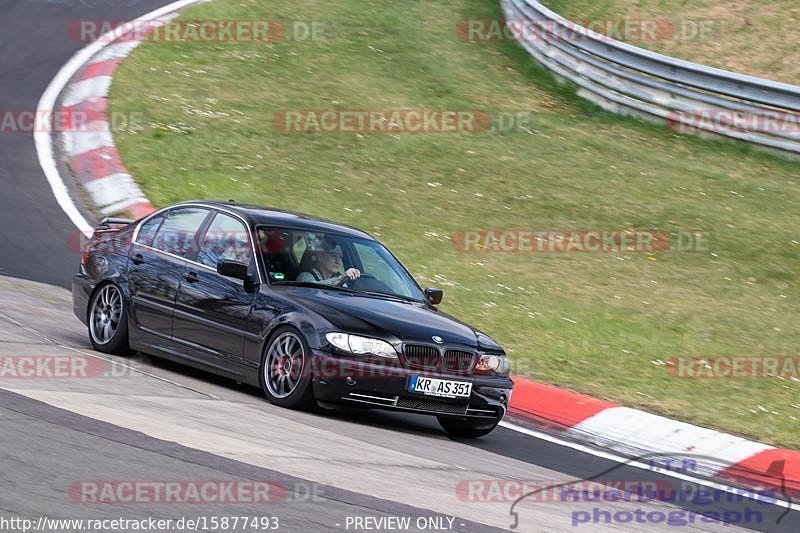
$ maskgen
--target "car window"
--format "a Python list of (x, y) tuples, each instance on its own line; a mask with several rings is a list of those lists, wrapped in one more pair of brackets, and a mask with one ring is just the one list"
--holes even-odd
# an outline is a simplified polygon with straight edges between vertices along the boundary
[[(300, 265), (304, 263), (304, 257), (307, 263), (307, 261), (315, 247), (319, 245), (320, 240), (324, 237), (324, 233), (304, 232), (299, 232), (294, 232), (293, 238), (294, 242), (292, 249), (292, 253), (295, 264)], [(342, 265), (339, 269), (339, 273), (344, 273), (344, 266)]]
[(369, 239), (328, 232), (289, 228), (259, 227), (257, 231), (259, 246), (270, 283), (313, 283), (325, 288), (334, 286), (330, 280), (345, 272), (349, 268), (357, 268), (362, 275), (358, 280), (347, 284), (346, 289), (352, 290), (401, 296), (424, 301), (424, 296), (414, 280), (391, 253), (379, 242)]
[(244, 263), (249, 263), (252, 255), (252, 251), (247, 230), (241, 221), (229, 215), (222, 213), (217, 213), (205, 234), (196, 261), (215, 269), (220, 260), (229, 260)]
[(302, 234), (296, 237), (296, 241), (292, 247), (292, 251), (296, 264), (299, 264), (301, 260), (304, 255), (307, 248), (307, 244), (305, 236), (304, 237)]
[(402, 278), (397, 276), (395, 272), (386, 259), (379, 255), (378, 248), (357, 242), (353, 242), (353, 247), (362, 265), (364, 272), (373, 276), (391, 288), (392, 292), (399, 294), (407, 294), (407, 290), (403, 282)]
[(165, 216), (159, 215), (151, 218), (141, 225), (137, 234), (136, 243), (148, 246), (152, 246), (156, 233), (164, 219)]
[(178, 208), (169, 212), (155, 236), (152, 246), (159, 250), (185, 258), (191, 258), (198, 249), (196, 241), (196, 234), (209, 213), (208, 209), (196, 208)]

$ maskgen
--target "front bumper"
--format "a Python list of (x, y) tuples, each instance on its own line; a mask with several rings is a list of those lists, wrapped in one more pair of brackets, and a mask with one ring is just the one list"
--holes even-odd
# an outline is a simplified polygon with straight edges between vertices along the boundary
[[(320, 351), (313, 354), (313, 391), (317, 401), (331, 403), (345, 403), (350, 405), (442, 416), (448, 416), (464, 418), (500, 420), (505, 414), (514, 384), (510, 378), (467, 375), (444, 374), (407, 368), (400, 366), (343, 357)], [(408, 391), (408, 383), (411, 375), (416, 375), (469, 382), (473, 383), (471, 397), (455, 399), (430, 396)]]

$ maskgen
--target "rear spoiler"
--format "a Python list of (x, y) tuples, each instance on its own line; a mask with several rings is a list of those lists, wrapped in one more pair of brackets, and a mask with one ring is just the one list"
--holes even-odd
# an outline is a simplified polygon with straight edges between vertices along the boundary
[(86, 241), (81, 256), (81, 265), (87, 265), (90, 251), (93, 246), (100, 240), (105, 240), (108, 236), (112, 237), (122, 229), (122, 226), (128, 226), (136, 221), (121, 218), (105, 217), (100, 222)]
[(136, 221), (120, 218), (107, 217), (102, 219), (99, 223), (100, 227), (104, 227), (108, 228), (112, 225), (127, 225), (131, 224)]

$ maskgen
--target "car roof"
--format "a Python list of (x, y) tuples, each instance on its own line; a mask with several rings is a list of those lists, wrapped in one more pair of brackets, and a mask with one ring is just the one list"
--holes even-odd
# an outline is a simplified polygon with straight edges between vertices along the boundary
[(328, 220), (301, 213), (248, 204), (241, 204), (233, 202), (203, 201), (187, 201), (176, 204), (170, 207), (188, 204), (201, 205), (234, 212), (240, 215), (253, 227), (261, 225), (298, 229), (310, 231), (330, 232), (363, 239), (376, 240), (373, 236), (354, 227)]

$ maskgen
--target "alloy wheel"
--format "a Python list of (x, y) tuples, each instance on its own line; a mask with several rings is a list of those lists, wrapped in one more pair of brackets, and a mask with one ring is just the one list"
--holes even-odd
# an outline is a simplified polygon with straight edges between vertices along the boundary
[(120, 325), (120, 318), (122, 314), (122, 296), (119, 290), (116, 286), (110, 284), (103, 287), (93, 301), (89, 320), (90, 332), (94, 341), (98, 344), (107, 344), (112, 340)]
[(299, 337), (293, 332), (284, 332), (273, 340), (268, 351), (266, 364), (264, 366), (264, 381), (270, 393), (277, 398), (286, 398), (296, 389), (303, 372), (305, 360), (305, 354), (303, 344)]

